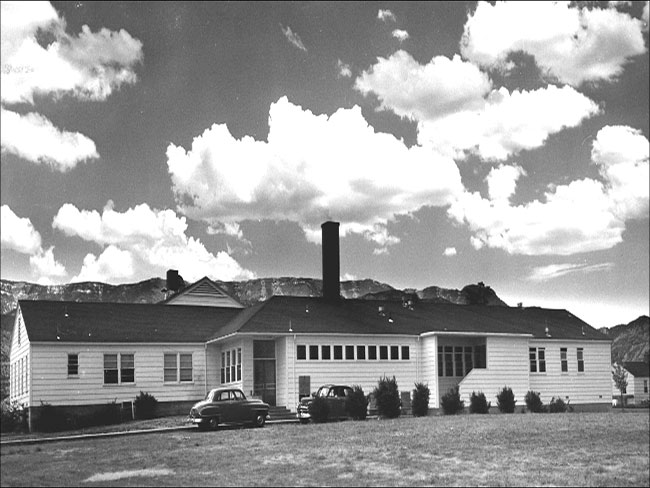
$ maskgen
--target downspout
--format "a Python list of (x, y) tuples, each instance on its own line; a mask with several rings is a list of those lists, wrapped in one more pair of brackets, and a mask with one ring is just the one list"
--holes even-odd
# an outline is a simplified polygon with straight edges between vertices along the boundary
[(296, 396), (297, 398), (296, 391), (295, 372), (296, 350), (296, 334), (293, 334), (293, 340), (292, 363), (292, 374), (293, 378), (292, 382), (293, 386), (293, 401), (292, 405), (296, 405), (297, 403)]
[(207, 343), (205, 343), (204, 346), (204, 367), (205, 371), (204, 376), (204, 393), (203, 398), (206, 398), (208, 391), (207, 387), (208, 365), (207, 366), (208, 360)]

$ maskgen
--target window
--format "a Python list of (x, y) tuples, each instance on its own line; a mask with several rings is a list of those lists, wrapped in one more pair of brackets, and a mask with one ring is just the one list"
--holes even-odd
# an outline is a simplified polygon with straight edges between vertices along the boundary
[(368, 346), (368, 359), (371, 360), (377, 360), (377, 346), (373, 345), (372, 346)]
[(567, 348), (560, 348), (561, 369), (562, 372), (568, 372), (568, 363), (567, 352)]
[(438, 346), (438, 376), (440, 377), (444, 376), (443, 352), (443, 348), (442, 346)]
[(237, 377), (237, 381), (241, 381), (242, 360), (242, 352), (241, 348), (237, 348), (237, 372), (236, 370)]
[(545, 348), (529, 348), (530, 372), (546, 373), (545, 352)]
[(297, 348), (297, 360), (306, 360), (306, 346), (304, 345), (298, 345)]
[[(222, 384), (226, 383), (225, 378), (225, 367), (226, 361), (225, 356), (225, 352), (222, 352), (221, 355), (221, 370), (220, 368), (221, 375), (220, 379)], [(174, 381), (173, 376), (168, 380), (167, 377), (167, 370), (165, 370), (165, 381), (170, 381)], [(167, 361), (167, 357), (165, 357), (165, 361)], [(167, 364), (165, 364), (165, 368), (167, 368)], [(175, 368), (175, 361), (174, 363), (174, 370)]]
[(354, 350), (355, 350), (354, 346), (350, 345), (346, 345), (348, 346), (345, 346), (345, 359), (348, 360), (353, 360), (355, 359), (354, 354)]
[(583, 348), (577, 348), (577, 362), (578, 372), (584, 372), (584, 357)]
[(134, 354), (120, 354), (120, 383), (134, 383)]
[(337, 360), (342, 360), (343, 358), (343, 349), (341, 345), (335, 345), (334, 347), (333, 345), (334, 351), (334, 359)]
[(310, 345), (309, 348), (309, 359), (312, 360), (318, 360), (319, 356), (318, 351), (319, 351), (319, 347), (316, 345)]
[(365, 351), (365, 346), (361, 345), (358, 345), (357, 348), (357, 359), (360, 360), (365, 360), (366, 358), (366, 353), (365, 355), (366, 349)]
[(399, 346), (390, 346), (390, 354), (391, 360), (399, 360)]
[(118, 354), (104, 354), (104, 384), (118, 384)]
[(402, 360), (410, 360), (410, 350), (409, 346), (402, 346), (401, 349), (402, 356), (401, 357)]
[(380, 360), (388, 360), (388, 346), (384, 345), (380, 345), (382, 346), (379, 346), (380, 352)]
[(322, 345), (321, 348), (321, 359), (324, 360), (330, 360), (331, 358), (331, 346), (329, 345)]
[(473, 351), (471, 346), (467, 346), (464, 348), (465, 354), (464, 374), (467, 375), (473, 368)]
[(644, 393), (648, 393), (648, 380), (643, 380), (644, 389)]
[(226, 358), (225, 371), (226, 383), (230, 383), (232, 381), (231, 378), (231, 367), (230, 369), (231, 363), (231, 351), (227, 350), (229, 351), (226, 351)]
[[(193, 382), (193, 369), (192, 354), (170, 353), (166, 353), (164, 356), (164, 382)], [(226, 357), (224, 353), (222, 353), (221, 358), (222, 363), (221, 374), (222, 384), (225, 377), (225, 367)]]
[(463, 347), (457, 345), (454, 349), (455, 371), (455, 376), (463, 376)]
[(68, 376), (77, 376), (78, 374), (78, 354), (68, 354), (68, 362), (67, 364)]
[(475, 362), (474, 367), (484, 369), (486, 368), (486, 345), (479, 345), (474, 348), (475, 352)]

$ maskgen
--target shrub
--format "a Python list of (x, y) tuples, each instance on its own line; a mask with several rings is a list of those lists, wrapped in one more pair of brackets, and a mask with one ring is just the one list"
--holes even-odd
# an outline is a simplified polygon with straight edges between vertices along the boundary
[(502, 390), (500, 390), (496, 397), (497, 399), (497, 405), (501, 413), (513, 413), (515, 409), (515, 405), (516, 403), (515, 399), (514, 394), (511, 388), (504, 386)]
[(329, 414), (329, 406), (325, 398), (317, 396), (315, 396), (309, 406), (309, 411), (311, 418), (314, 422), (319, 423), (326, 422)]
[(559, 397), (553, 397), (549, 405), (549, 409), (550, 413), (563, 413), (567, 411), (567, 404)]
[(422, 416), (428, 416), (430, 392), (428, 385), (421, 382), (415, 383), (415, 388), (412, 393), (413, 394), (412, 407), (412, 414), (417, 417)]
[(546, 413), (546, 408), (541, 400), (539, 393), (531, 390), (526, 393), (525, 400), (526, 406), (528, 410), (533, 413)]
[(157, 405), (158, 401), (154, 396), (146, 392), (140, 391), (140, 393), (135, 399), (134, 404), (135, 408), (135, 412), (137, 419), (149, 419), (154, 418), (157, 409)]
[(374, 390), (373, 393), (376, 403), (379, 417), (398, 418), (401, 412), (401, 402), (397, 384), (394, 375), (390, 380), (385, 376), (379, 380), (378, 385)]
[(368, 399), (365, 395), (362, 388), (358, 385), (354, 385), (352, 393), (346, 398), (345, 409), (349, 416), (356, 420), (365, 420), (367, 416)]
[(19, 431), (25, 431), (27, 427), (27, 410), (24, 409), (22, 405), (16, 402), (9, 402), (9, 398), (5, 398), (1, 404), (1, 424), (0, 428), (1, 432), (5, 433)]
[(464, 401), (460, 400), (459, 388), (460, 387), (456, 386), (449, 390), (446, 394), (442, 396), (441, 402), (443, 411), (445, 415), (453, 415), (458, 413), (464, 409)]
[(487, 401), (484, 393), (480, 392), (478, 393), (472, 392), (470, 399), (470, 405), (469, 409), (470, 413), (487, 414), (492, 403)]

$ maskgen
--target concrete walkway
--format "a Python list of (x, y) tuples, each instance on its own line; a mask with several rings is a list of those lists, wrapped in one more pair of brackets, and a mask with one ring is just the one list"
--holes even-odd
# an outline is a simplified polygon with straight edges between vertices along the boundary
[[(113, 432), (106, 432), (82, 434), (70, 435), (63, 435), (55, 437), (46, 437), (22, 439), (13, 439), (0, 441), (0, 446), (10, 446), (39, 444), (62, 441), (112, 437), (153, 433), (189, 430), (197, 430), (197, 427), (193, 425), (182, 425), (184, 426), (167, 427), (148, 429), (133, 430)], [(288, 419), (284, 420), (270, 420), (265, 423), (269, 425), (298, 423), (298, 419)]]

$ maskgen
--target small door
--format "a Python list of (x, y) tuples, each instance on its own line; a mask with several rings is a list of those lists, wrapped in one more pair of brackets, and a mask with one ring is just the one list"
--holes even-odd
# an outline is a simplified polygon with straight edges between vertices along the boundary
[(276, 406), (276, 371), (275, 348), (275, 341), (271, 340), (257, 340), (253, 342), (253, 358), (254, 368), (253, 389), (254, 395), (262, 398), (262, 400), (272, 406)]

